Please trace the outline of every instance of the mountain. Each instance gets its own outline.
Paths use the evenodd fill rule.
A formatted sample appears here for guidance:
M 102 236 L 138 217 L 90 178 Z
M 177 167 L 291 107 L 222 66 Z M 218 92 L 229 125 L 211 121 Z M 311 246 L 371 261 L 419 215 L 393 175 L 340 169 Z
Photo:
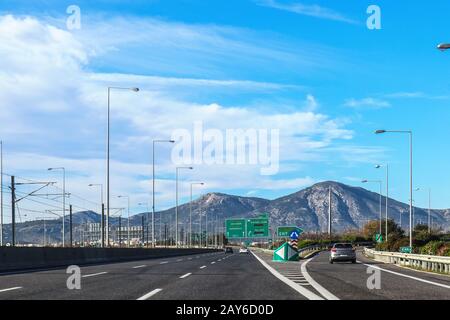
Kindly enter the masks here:
M 230 218 L 248 218 L 257 216 L 263 213 L 268 213 L 270 218 L 270 225 L 274 227 L 282 225 L 297 225 L 310 232 L 326 232 L 328 223 L 328 194 L 331 187 L 332 218 L 333 232 L 341 232 L 347 230 L 361 228 L 367 221 L 379 219 L 379 194 L 372 192 L 360 187 L 349 186 L 341 183 L 328 181 L 319 183 L 297 192 L 277 199 L 271 200 L 253 197 L 246 197 L 217 193 L 209 193 L 197 199 L 192 202 L 192 212 L 193 232 L 199 231 L 199 216 L 202 216 L 202 229 L 207 219 L 210 229 L 212 220 L 223 221 Z M 17 224 L 17 236 L 19 241 L 35 243 L 44 237 L 43 221 L 31 221 Z M 409 227 L 409 205 L 389 198 L 388 203 L 389 218 L 399 223 L 401 218 L 403 228 Z M 84 223 L 100 223 L 100 215 L 91 211 L 73 213 L 74 239 L 80 239 Z M 432 209 L 431 213 L 433 225 L 441 227 L 447 231 L 450 227 L 450 209 L 444 210 L 438 210 Z M 161 217 L 163 225 L 174 226 L 175 208 L 166 210 L 155 213 L 156 234 L 159 232 L 159 222 Z M 55 240 L 61 241 L 61 220 L 46 221 L 47 225 L 46 235 Z M 187 203 L 178 206 L 178 213 L 180 225 L 180 233 L 189 220 L 191 204 Z M 416 223 L 427 223 L 428 210 L 414 207 L 414 214 Z M 148 213 L 142 213 L 131 216 L 129 225 L 141 225 L 142 216 L 146 217 Z M 4 226 L 6 242 L 10 240 L 10 226 Z M 118 225 L 118 217 L 111 217 L 110 222 L 113 227 Z M 385 197 L 382 197 L 382 215 L 385 216 Z M 127 221 L 123 217 L 121 225 L 126 225 Z

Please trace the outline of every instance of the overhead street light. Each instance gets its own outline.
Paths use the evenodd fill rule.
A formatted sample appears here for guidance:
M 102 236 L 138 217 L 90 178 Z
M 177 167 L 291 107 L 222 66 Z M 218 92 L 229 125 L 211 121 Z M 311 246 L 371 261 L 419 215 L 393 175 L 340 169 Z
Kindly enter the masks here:
M 439 44 L 437 47 L 437 49 L 442 50 L 440 51 L 444 51 L 450 49 L 450 44 L 442 43 L 443 44 Z
M 394 133 L 401 133 L 405 134 L 405 133 L 409 135 L 410 151 L 410 196 L 409 200 L 410 204 L 409 213 L 410 217 L 409 222 L 410 226 L 409 235 L 410 238 L 409 245 L 412 249 L 413 226 L 412 228 L 413 223 L 412 219 L 413 209 L 413 134 L 411 130 L 377 130 L 376 129 L 375 134 Z
M 189 240 L 189 246 L 192 247 L 192 204 L 193 198 L 192 200 L 193 192 L 193 186 L 195 185 L 199 185 L 203 186 L 205 184 L 202 182 L 195 182 L 190 184 L 190 214 L 189 231 L 190 235 Z M 201 234 L 201 229 L 200 232 Z
M 382 228 L 382 181 L 380 180 L 363 180 L 360 182 L 365 183 L 379 183 L 380 188 L 379 191 L 379 232 L 381 236 Z
M 155 143 L 173 143 L 176 141 L 172 140 L 153 140 L 152 143 L 152 237 L 153 247 L 157 246 L 156 245 L 155 234 L 155 216 L 154 218 L 155 212 Z M 160 211 L 159 218 L 160 223 L 159 232 L 159 236 L 161 243 L 162 241 L 162 222 L 161 224 L 162 218 L 162 214 Z
M 136 87 L 127 88 L 123 87 L 116 87 L 112 86 L 107 88 L 107 140 L 106 163 L 106 202 L 107 200 L 106 207 L 107 212 L 106 217 L 106 230 L 107 246 L 109 246 L 109 226 L 110 204 L 110 94 L 111 90 L 129 90 L 137 93 L 140 89 Z
M 380 165 L 375 165 L 375 168 L 378 169 L 385 167 L 386 169 L 386 189 L 385 208 L 385 236 L 387 241 L 388 235 L 388 208 L 389 190 L 389 164 L 384 165 L 386 166 Z
M 184 169 L 193 170 L 193 167 L 176 167 L 176 198 L 175 217 L 175 230 L 176 234 L 175 235 L 176 247 L 178 247 L 178 206 L 178 181 L 179 173 L 178 173 L 180 169 Z

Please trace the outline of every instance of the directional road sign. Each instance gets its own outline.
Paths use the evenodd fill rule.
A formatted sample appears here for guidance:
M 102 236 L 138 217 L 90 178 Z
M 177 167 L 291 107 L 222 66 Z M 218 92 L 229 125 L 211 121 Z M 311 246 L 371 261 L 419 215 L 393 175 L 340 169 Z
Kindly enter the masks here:
M 278 248 L 274 251 L 273 260 L 274 261 L 280 262 L 293 261 L 297 261 L 298 259 L 298 254 L 297 250 L 287 243 L 284 243 L 283 245 Z
M 280 237 L 284 238 L 289 237 L 292 232 L 293 231 L 297 231 L 297 232 L 299 236 L 304 232 L 303 229 L 300 228 L 295 226 L 279 226 L 277 229 L 277 236 Z
M 226 236 L 228 239 L 235 238 L 245 238 L 246 236 L 246 220 L 244 219 L 228 219 L 225 221 L 226 229 Z

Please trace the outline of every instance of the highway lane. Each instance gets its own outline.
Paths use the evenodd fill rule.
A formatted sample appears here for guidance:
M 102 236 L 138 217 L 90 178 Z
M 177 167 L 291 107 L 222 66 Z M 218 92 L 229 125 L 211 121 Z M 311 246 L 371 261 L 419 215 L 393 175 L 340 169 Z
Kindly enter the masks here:
M 392 265 L 380 263 L 366 258 L 358 252 L 358 264 L 344 263 L 329 264 L 328 260 L 329 256 L 329 252 L 322 252 L 307 263 L 306 268 L 309 275 L 319 284 L 340 299 L 353 300 L 392 299 L 396 300 L 423 299 L 427 300 L 450 299 L 450 277 L 442 275 L 430 274 L 407 269 Z M 381 271 L 381 289 L 368 289 L 367 283 L 368 279 L 373 273 L 367 273 L 369 266 Z
M 0 275 L 0 299 L 86 299 L 90 300 L 105 299 L 206 299 L 303 299 L 305 298 L 284 284 L 274 277 L 251 255 L 226 254 L 219 253 L 126 262 L 86 266 L 82 267 L 81 290 L 68 290 L 66 284 L 68 276 L 65 269 L 59 269 L 16 274 L 8 274 Z

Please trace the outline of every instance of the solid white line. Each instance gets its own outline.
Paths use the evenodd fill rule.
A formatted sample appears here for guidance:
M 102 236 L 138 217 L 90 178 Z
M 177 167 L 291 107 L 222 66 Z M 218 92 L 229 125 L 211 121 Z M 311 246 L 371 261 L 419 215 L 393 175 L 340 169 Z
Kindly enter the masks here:
M 82 276 L 83 278 L 96 276 L 99 275 L 107 274 L 109 272 L 101 272 L 97 273 L 84 275 Z
M 162 261 L 164 262 L 160 262 L 160 264 L 167 264 L 169 262 L 167 261 Z
M 134 269 L 146 267 L 146 265 L 140 265 L 138 266 L 131 267 Z
M 185 278 L 191 275 L 193 273 L 188 273 L 184 275 L 179 277 L 181 279 Z
M 450 289 L 450 287 L 449 285 L 445 285 L 440 283 L 434 282 L 420 278 L 404 274 L 381 268 L 377 266 L 372 265 L 363 263 L 364 262 L 357 261 L 357 262 L 369 267 L 383 271 L 389 273 L 404 277 L 408 278 L 421 282 L 437 286 L 442 287 L 448 289 Z
M 0 288 L 0 292 L 4 292 L 20 289 L 22 289 L 22 287 L 11 287 L 13 288 L 1 289 Z
M 250 251 L 257 260 L 270 272 L 277 278 L 292 288 L 305 297 L 310 300 L 324 300 L 323 298 L 310 291 L 291 280 L 285 277 L 277 271 L 251 251 Z
M 201 266 L 200 269 L 206 268 L 206 266 Z
M 152 291 L 137 299 L 138 300 L 146 300 L 148 299 L 159 292 L 163 290 L 161 289 L 156 289 Z
M 312 286 L 323 296 L 328 300 L 339 300 L 339 298 L 334 295 L 326 289 L 323 287 L 312 278 L 307 271 L 306 267 L 307 263 L 311 261 L 312 259 L 313 258 L 306 260 L 301 266 L 301 271 L 304 277 L 310 284 Z

